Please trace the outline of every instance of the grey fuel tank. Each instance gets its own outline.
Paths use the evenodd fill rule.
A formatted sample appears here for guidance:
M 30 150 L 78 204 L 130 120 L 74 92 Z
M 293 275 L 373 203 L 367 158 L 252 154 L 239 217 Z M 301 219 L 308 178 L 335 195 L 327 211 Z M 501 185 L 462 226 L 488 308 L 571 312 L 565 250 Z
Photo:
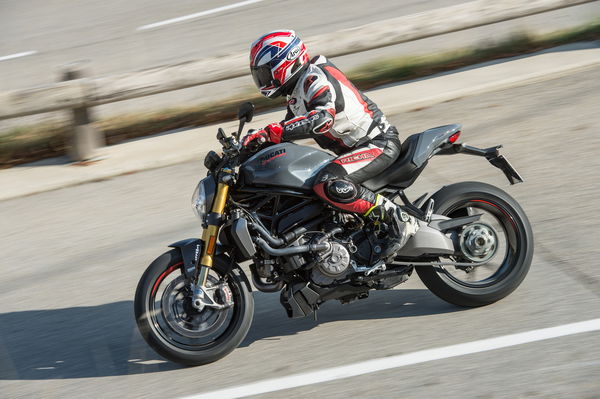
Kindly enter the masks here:
M 240 172 L 246 184 L 261 186 L 275 186 L 300 190 L 311 190 L 315 176 L 334 156 L 313 147 L 299 145 L 292 143 L 281 143 L 264 149 L 258 152 L 241 165 Z

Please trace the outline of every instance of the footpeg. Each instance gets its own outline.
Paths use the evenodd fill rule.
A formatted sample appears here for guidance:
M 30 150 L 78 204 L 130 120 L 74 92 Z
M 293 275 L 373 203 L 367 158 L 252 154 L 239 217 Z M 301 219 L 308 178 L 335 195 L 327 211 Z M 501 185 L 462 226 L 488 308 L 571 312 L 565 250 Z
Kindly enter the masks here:
M 357 266 L 355 262 L 351 262 L 352 266 L 356 272 L 363 272 L 365 276 L 368 276 L 376 272 L 381 271 L 385 271 L 386 269 L 386 264 L 382 261 L 381 261 L 372 266 L 373 267 Z

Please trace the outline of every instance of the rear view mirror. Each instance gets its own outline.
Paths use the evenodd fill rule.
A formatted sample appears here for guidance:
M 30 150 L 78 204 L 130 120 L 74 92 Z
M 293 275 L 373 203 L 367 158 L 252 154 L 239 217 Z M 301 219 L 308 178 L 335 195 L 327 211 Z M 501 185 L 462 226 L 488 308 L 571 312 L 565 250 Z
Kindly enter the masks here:
M 250 102 L 244 102 L 239 108 L 238 113 L 239 125 L 237 135 L 237 139 L 239 140 L 241 133 L 246 122 L 251 122 L 253 117 L 254 109 L 254 104 Z
M 247 122 L 251 122 L 253 117 L 254 109 L 255 108 L 253 103 L 249 102 L 245 102 L 239 107 L 238 114 L 238 119 L 241 121 Z
M 224 130 L 222 128 L 218 128 L 217 136 L 216 136 L 219 141 L 221 141 L 226 138 L 226 136 Z

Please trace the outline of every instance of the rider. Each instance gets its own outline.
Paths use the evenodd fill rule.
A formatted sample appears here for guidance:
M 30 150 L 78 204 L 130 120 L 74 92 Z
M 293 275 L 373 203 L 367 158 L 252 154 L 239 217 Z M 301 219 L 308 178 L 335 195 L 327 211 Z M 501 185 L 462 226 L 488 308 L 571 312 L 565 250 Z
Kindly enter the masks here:
M 338 156 L 322 169 L 315 181 L 313 188 L 317 195 L 331 205 L 341 210 L 380 220 L 389 226 L 390 245 L 383 251 L 383 256 L 392 255 L 404 245 L 410 236 L 415 233 L 418 225 L 415 219 L 390 200 L 365 188 L 361 183 L 381 173 L 397 159 L 402 148 L 397 129 L 389 123 L 379 108 L 352 84 L 345 75 L 323 56 L 317 56 L 310 60 L 304 44 L 293 30 L 279 30 L 263 35 L 251 45 L 250 68 L 255 83 L 262 95 L 271 98 L 287 95 L 287 114 L 284 120 L 248 134 L 241 140 L 244 146 L 254 143 L 292 141 L 298 139 L 312 138 L 322 147 L 335 152 Z

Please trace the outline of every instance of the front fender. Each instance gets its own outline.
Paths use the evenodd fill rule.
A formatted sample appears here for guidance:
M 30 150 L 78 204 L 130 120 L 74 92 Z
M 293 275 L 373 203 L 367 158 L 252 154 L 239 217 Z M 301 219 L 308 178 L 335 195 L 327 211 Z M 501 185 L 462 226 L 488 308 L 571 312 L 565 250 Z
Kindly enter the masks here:
M 184 268 L 183 268 L 186 278 L 193 278 L 196 265 L 202 253 L 204 243 L 201 239 L 195 238 L 190 238 L 178 241 L 169 245 L 169 247 L 179 249 L 182 256 Z M 233 267 L 238 268 L 249 291 L 251 291 L 251 285 L 244 272 L 238 264 L 233 262 L 229 256 L 225 252 L 221 244 L 217 243 L 214 255 L 226 258 L 229 264 Z

